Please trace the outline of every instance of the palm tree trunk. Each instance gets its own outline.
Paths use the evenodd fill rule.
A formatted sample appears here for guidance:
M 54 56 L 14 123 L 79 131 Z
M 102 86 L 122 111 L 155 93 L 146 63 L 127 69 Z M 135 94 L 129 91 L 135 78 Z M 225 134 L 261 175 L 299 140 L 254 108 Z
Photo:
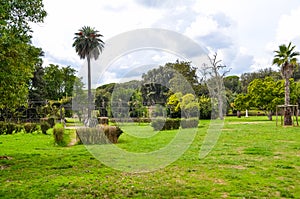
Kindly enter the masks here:
M 92 105 L 91 101 L 92 99 L 91 88 L 91 72 L 90 59 L 90 55 L 87 56 L 88 68 L 88 122 L 91 118 L 91 103 Z
M 292 112 L 290 107 L 287 106 L 290 105 L 290 83 L 288 75 L 286 75 L 285 82 L 285 107 L 286 105 L 284 112 L 284 125 L 292 125 Z

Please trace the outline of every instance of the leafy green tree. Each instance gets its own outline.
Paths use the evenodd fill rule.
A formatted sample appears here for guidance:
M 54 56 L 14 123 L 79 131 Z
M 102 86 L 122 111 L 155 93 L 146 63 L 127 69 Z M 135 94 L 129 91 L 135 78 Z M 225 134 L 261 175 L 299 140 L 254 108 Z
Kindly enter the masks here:
M 223 81 L 224 81 L 224 84 L 225 88 L 229 90 L 233 93 L 240 93 L 241 91 L 241 84 L 239 80 L 239 77 L 237 76 L 229 76 L 225 77 Z
M 175 73 L 173 73 L 172 78 L 169 79 L 169 84 L 171 80 L 172 81 L 173 77 L 175 79 L 174 82 L 179 82 L 177 80 L 183 77 L 189 84 L 193 89 L 196 94 L 198 94 L 199 90 L 198 86 L 199 84 L 199 79 L 197 75 L 197 68 L 196 68 L 190 64 L 192 63 L 190 62 L 175 60 L 177 61 L 174 63 L 167 63 L 165 64 L 166 70 L 172 69 L 173 70 L 177 72 L 177 73 Z M 180 88 L 176 90 L 183 89 L 181 92 L 185 92 L 187 90 L 184 88 Z M 182 75 L 181 77 L 176 74 L 178 73 L 181 74 Z M 172 86 L 174 86 L 174 83 L 173 84 Z M 187 93 L 182 93 L 185 94 Z
M 129 111 L 130 113 L 130 107 L 129 105 L 131 96 L 132 96 L 135 91 L 134 89 L 128 89 L 121 87 L 115 87 L 111 97 L 111 102 L 112 116 L 118 118 L 126 118 L 130 116 Z
M 209 119 L 211 118 L 212 108 L 212 102 L 210 98 L 204 95 L 203 95 L 199 97 L 199 110 L 200 118 L 203 119 Z
M 72 97 L 72 109 L 77 115 L 80 121 L 82 121 L 82 116 L 84 109 L 85 106 L 86 108 L 86 103 L 85 103 L 87 98 L 86 94 L 83 89 L 84 85 L 80 78 L 76 77 L 75 81 L 74 82 L 74 91 Z
M 19 107 L 27 105 L 28 91 L 28 85 L 30 80 L 33 76 L 33 73 L 36 63 L 39 62 L 39 57 L 41 50 L 25 43 L 20 42 L 11 37 L 7 37 L 7 35 L 0 37 L 0 95 L 0 108 L 4 109 L 14 110 Z
M 255 79 L 255 80 L 251 82 L 248 88 L 248 93 L 249 105 L 255 107 L 256 107 L 267 112 L 268 112 L 269 119 L 272 120 L 272 113 L 276 110 L 276 106 L 283 103 L 284 99 L 284 85 L 283 81 L 274 81 L 271 77 L 267 77 L 263 80 L 259 79 Z
M 169 94 L 169 89 L 161 84 L 153 83 L 147 83 L 149 84 L 144 84 L 141 86 L 141 90 L 143 99 L 143 104 L 146 106 L 151 106 L 155 104 L 166 104 L 167 99 Z
M 152 69 L 148 71 L 147 72 L 147 73 L 142 74 L 142 83 L 145 84 L 160 84 L 163 86 L 168 87 L 169 83 L 169 81 L 173 76 L 173 71 L 169 70 L 166 66 L 160 66 L 157 68 Z
M 292 77 L 294 70 L 294 68 L 298 65 L 296 57 L 300 55 L 300 53 L 294 50 L 296 46 L 292 46 L 291 42 L 287 45 L 284 44 L 279 46 L 279 50 L 273 51 L 276 53 L 273 60 L 273 64 L 275 64 L 279 66 L 281 70 L 281 75 L 285 82 L 285 104 L 286 106 L 290 105 L 290 78 Z M 291 107 L 289 107 L 285 109 L 284 118 L 284 125 L 292 125 L 292 112 L 290 108 Z
M 233 108 L 237 110 L 237 116 L 240 117 L 241 117 L 241 115 L 240 111 L 245 110 L 250 108 L 249 101 L 249 95 L 243 93 L 239 93 L 241 94 L 238 94 L 236 98 L 234 100 L 233 104 Z
M 247 93 L 247 90 L 250 83 L 255 79 L 263 79 L 267 77 L 271 77 L 275 80 L 279 80 L 281 77 L 279 72 L 275 71 L 271 68 L 264 68 L 266 69 L 261 69 L 255 72 L 245 73 L 241 74 L 240 80 L 241 84 L 241 88 L 243 93 Z
M 298 104 L 299 108 L 300 106 L 300 81 L 298 81 L 297 83 L 296 81 L 295 92 L 296 100 Z
M 294 73 L 292 77 L 295 81 L 299 81 L 300 79 L 300 66 L 299 63 L 297 68 L 296 66 L 296 70 L 295 68 Z
M 187 94 L 183 96 L 181 100 L 180 106 L 183 113 L 186 118 L 195 117 L 199 117 L 199 104 L 195 96 L 196 95 L 191 94 Z
M 28 90 L 30 80 L 33 76 L 33 73 L 36 65 L 41 62 L 40 57 L 42 50 L 31 45 L 30 40 L 32 31 L 30 27 L 30 23 L 36 23 L 43 22 L 46 13 L 44 10 L 43 5 L 41 0 L 30 0 L 26 1 L 18 0 L 1 0 L 0 3 L 0 86 L 0 109 L 4 109 L 9 112 L 14 112 L 18 107 L 27 106 Z
M 68 67 L 63 67 L 62 66 L 61 71 L 63 75 L 63 82 L 62 86 L 63 90 L 63 94 L 64 96 L 69 97 L 73 95 L 73 92 L 75 80 L 77 78 L 75 74 L 76 72 L 76 70 L 72 68 L 70 67 L 72 66 L 66 66 Z
M 93 58 L 97 60 L 104 47 L 104 42 L 99 38 L 103 36 L 104 35 L 99 34 L 99 31 L 95 30 L 95 29 L 88 26 L 85 26 L 80 29 L 79 28 L 79 32 L 75 33 L 73 47 L 75 47 L 76 52 L 79 56 L 82 60 L 83 59 L 87 58 L 88 68 L 88 119 L 92 118 L 91 117 L 92 92 L 91 91 L 91 65 L 90 60 Z
M 193 117 L 199 117 L 198 112 L 199 114 L 199 104 L 195 96 L 196 95 L 194 95 L 190 93 L 184 95 L 180 92 L 177 92 L 169 97 L 167 103 L 167 107 L 169 111 L 169 116 L 174 118 L 183 116 L 184 117 L 188 118 Z
M 180 101 L 183 95 L 181 92 L 176 92 L 178 93 L 173 94 L 168 98 L 167 103 L 168 112 L 169 117 L 173 118 L 177 118 L 181 117 L 181 112 Z
M 182 78 L 184 78 L 187 82 L 192 89 L 193 87 L 194 93 L 198 94 L 200 89 L 199 87 L 199 83 L 197 73 L 197 69 L 191 65 L 191 62 L 182 61 L 176 60 L 176 62 L 172 63 L 167 63 L 163 66 L 158 67 L 148 71 L 148 72 L 142 75 L 143 83 L 144 84 L 159 84 L 172 90 L 172 92 L 180 92 L 178 91 L 184 92 L 187 90 L 179 84 L 178 83 L 181 79 L 181 84 L 182 82 Z M 190 90 L 186 92 L 188 93 L 189 92 L 190 94 Z M 169 93 L 167 97 L 171 94 Z M 183 76 L 179 76 L 179 74 L 181 75 Z
M 32 29 L 31 31 L 30 23 L 39 23 L 43 21 L 47 14 L 45 10 L 44 11 L 44 6 L 42 0 L 25 0 L 27 1 L 19 0 L 0 0 L 0 33 L 2 36 L 5 35 L 11 37 L 11 39 L 17 39 L 22 42 L 27 43 L 31 40 L 31 35 Z
M 135 90 L 130 98 L 129 105 L 129 109 L 130 107 L 129 113 L 130 117 L 139 117 L 137 118 L 143 117 L 147 115 L 147 109 L 144 105 L 143 107 L 142 98 L 142 93 L 140 91 L 136 90 Z
M 77 71 L 69 66 L 65 67 L 61 67 L 57 65 L 51 64 L 49 66 L 45 67 L 44 71 L 44 75 L 43 79 L 45 83 L 45 87 L 44 91 L 46 94 L 46 98 L 52 100 L 56 100 L 61 99 L 64 97 L 72 96 L 73 94 L 73 88 L 75 81 L 76 77 L 75 73 Z
M 106 117 L 111 116 L 111 96 L 114 90 L 116 83 L 112 83 L 108 84 L 100 86 L 96 89 L 95 102 L 96 107 L 100 112 L 100 116 L 104 116 Z

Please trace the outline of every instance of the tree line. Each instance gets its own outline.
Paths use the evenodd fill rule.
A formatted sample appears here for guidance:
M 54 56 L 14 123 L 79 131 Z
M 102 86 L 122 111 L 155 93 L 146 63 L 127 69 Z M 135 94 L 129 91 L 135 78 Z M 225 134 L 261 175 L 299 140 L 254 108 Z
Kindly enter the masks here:
M 219 112 L 213 109 L 218 106 L 212 106 L 218 103 L 217 99 L 212 99 L 209 94 L 209 90 L 206 82 L 197 75 L 197 69 L 191 65 L 191 62 L 177 61 L 173 63 L 167 63 L 163 66 L 155 68 L 142 75 L 142 80 L 136 80 L 120 84 L 113 83 L 101 86 L 96 89 L 95 100 L 95 105 L 101 116 L 113 116 L 112 106 L 129 107 L 128 111 L 122 113 L 124 117 L 140 117 L 149 115 L 149 111 L 148 107 L 152 105 L 156 105 L 153 112 L 157 115 L 162 116 L 167 116 L 173 118 L 181 117 L 181 107 L 187 107 L 187 101 L 184 99 L 186 94 L 190 94 L 187 89 L 180 88 L 181 92 L 172 92 L 182 85 L 173 73 L 170 68 L 176 69 L 192 86 L 194 99 L 189 103 L 194 103 L 194 108 L 199 110 L 200 118 L 208 119 L 212 117 L 216 118 L 219 114 L 211 115 L 212 112 Z M 284 104 L 284 81 L 281 77 L 280 72 L 267 67 L 258 71 L 245 73 L 240 76 L 226 76 L 222 78 L 225 92 L 226 114 L 236 114 L 240 111 L 248 109 L 256 109 L 273 115 L 277 105 Z M 291 81 L 291 101 L 294 105 L 300 102 L 300 74 L 299 68 L 294 71 Z M 122 98 L 121 94 L 131 96 L 127 101 L 121 102 Z M 120 87 L 123 89 L 116 95 L 114 87 Z M 117 101 L 119 104 L 111 104 L 112 101 Z
M 51 64 L 43 69 L 42 60 L 43 53 L 42 49 L 33 46 L 31 42 L 32 37 L 30 23 L 41 23 L 47 15 L 41 0 L 16 1 L 2 0 L 0 5 L 0 101 L 1 119 L 14 118 L 25 109 L 29 108 L 49 110 L 51 114 L 58 114 L 57 108 L 69 103 L 73 100 L 87 102 L 88 114 L 90 119 L 93 102 L 100 115 L 120 117 L 124 116 L 139 117 L 149 116 L 149 112 L 158 115 L 166 115 L 170 117 L 180 117 L 183 113 L 186 117 L 188 109 L 193 116 L 194 110 L 198 110 L 202 118 L 222 118 L 224 113 L 235 112 L 248 108 L 257 108 L 273 114 L 275 104 L 282 103 L 286 105 L 299 103 L 299 83 L 300 73 L 296 57 L 300 54 L 294 50 L 296 46 L 282 44 L 274 57 L 273 64 L 280 66 L 280 71 L 275 71 L 269 68 L 250 73 L 245 73 L 240 76 L 226 76 L 229 71 L 217 58 L 216 54 L 210 58 L 211 64 L 204 67 L 203 73 L 205 78 L 200 78 L 196 67 L 192 63 L 178 60 L 173 63 L 167 63 L 163 66 L 153 69 L 142 75 L 142 80 L 129 82 L 121 84 L 114 84 L 104 85 L 96 89 L 95 101 L 92 102 L 90 67 L 90 59 L 97 59 L 104 46 L 104 42 L 100 39 L 103 35 L 93 28 L 85 26 L 75 33 L 73 46 L 80 57 L 88 60 L 88 84 L 87 97 L 82 89 L 84 85 L 75 75 L 76 71 L 71 66 L 63 67 Z M 82 107 L 77 106 L 79 115 L 83 111 Z M 227 108 L 223 109 L 224 101 Z M 151 105 L 153 110 L 148 109 Z M 113 115 L 115 111 L 118 115 Z M 50 102 L 45 105 L 46 101 Z

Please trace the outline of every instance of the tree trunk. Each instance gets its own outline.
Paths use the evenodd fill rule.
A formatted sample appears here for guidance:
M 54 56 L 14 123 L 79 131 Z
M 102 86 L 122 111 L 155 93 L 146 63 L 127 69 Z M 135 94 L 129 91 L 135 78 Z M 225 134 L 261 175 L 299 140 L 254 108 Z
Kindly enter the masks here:
M 219 92 L 218 97 L 218 107 L 219 113 L 219 117 L 222 121 L 224 119 L 223 110 L 223 101 L 222 96 Z
M 272 111 L 269 111 L 268 113 L 268 117 L 269 121 L 272 121 Z
M 238 109 L 237 113 L 237 117 L 240 118 L 241 118 L 241 113 Z
M 290 107 L 287 106 L 290 105 L 290 84 L 289 77 L 290 76 L 286 75 L 285 82 L 285 105 L 288 107 L 285 107 L 284 114 L 284 125 L 292 125 L 292 112 Z
M 91 102 L 92 98 L 91 91 L 91 72 L 90 59 L 90 55 L 87 56 L 88 68 L 88 120 L 92 119 L 91 118 Z

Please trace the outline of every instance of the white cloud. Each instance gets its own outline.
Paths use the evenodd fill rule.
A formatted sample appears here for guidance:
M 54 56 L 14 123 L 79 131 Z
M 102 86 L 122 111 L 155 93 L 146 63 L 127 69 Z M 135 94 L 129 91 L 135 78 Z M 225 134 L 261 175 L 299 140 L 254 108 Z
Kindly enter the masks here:
M 214 20 L 209 16 L 198 16 L 195 22 L 191 23 L 190 27 L 185 31 L 185 35 L 189 36 L 189 37 L 193 38 L 201 36 L 205 36 L 212 32 L 217 31 L 218 25 L 216 21 Z
M 274 50 L 283 42 L 292 40 L 299 50 L 300 42 L 300 27 L 298 23 L 300 16 L 300 1 L 296 0 L 285 1 L 279 0 L 262 0 L 243 1 L 229 0 L 225 1 L 215 0 L 206 1 L 202 0 L 168 0 L 164 1 L 154 0 L 115 0 L 111 1 L 97 0 L 76 1 L 66 0 L 44 0 L 45 8 L 48 13 L 44 24 L 33 25 L 33 43 L 43 49 L 45 53 L 44 66 L 52 63 L 62 65 L 70 65 L 76 68 L 84 65 L 84 60 L 80 60 L 72 46 L 74 34 L 78 29 L 85 25 L 93 26 L 104 35 L 103 39 L 105 42 L 117 35 L 124 32 L 140 28 L 161 28 L 175 31 L 184 35 L 203 45 L 212 52 L 217 52 L 223 62 L 231 68 L 233 73 L 242 73 L 270 66 Z M 149 64 L 160 64 L 166 60 L 175 61 L 165 54 L 148 52 L 147 54 L 135 55 L 131 54 L 119 60 L 119 70 L 113 68 L 106 76 L 106 82 L 110 79 L 114 81 L 120 78 L 125 69 L 132 68 L 132 66 L 145 66 Z M 191 48 L 188 46 L 176 46 L 176 42 L 172 42 L 168 45 L 178 48 Z M 193 53 L 192 47 L 188 52 Z M 132 71 L 131 76 L 135 76 Z
M 277 34 L 276 38 L 278 43 L 280 44 L 285 43 L 287 43 L 296 39 L 300 37 L 300 26 L 297 24 L 299 24 L 300 14 L 300 7 L 297 8 L 292 10 L 291 11 L 289 14 L 286 14 L 282 15 L 278 23 Z M 300 43 L 298 44 L 299 46 L 300 44 Z

